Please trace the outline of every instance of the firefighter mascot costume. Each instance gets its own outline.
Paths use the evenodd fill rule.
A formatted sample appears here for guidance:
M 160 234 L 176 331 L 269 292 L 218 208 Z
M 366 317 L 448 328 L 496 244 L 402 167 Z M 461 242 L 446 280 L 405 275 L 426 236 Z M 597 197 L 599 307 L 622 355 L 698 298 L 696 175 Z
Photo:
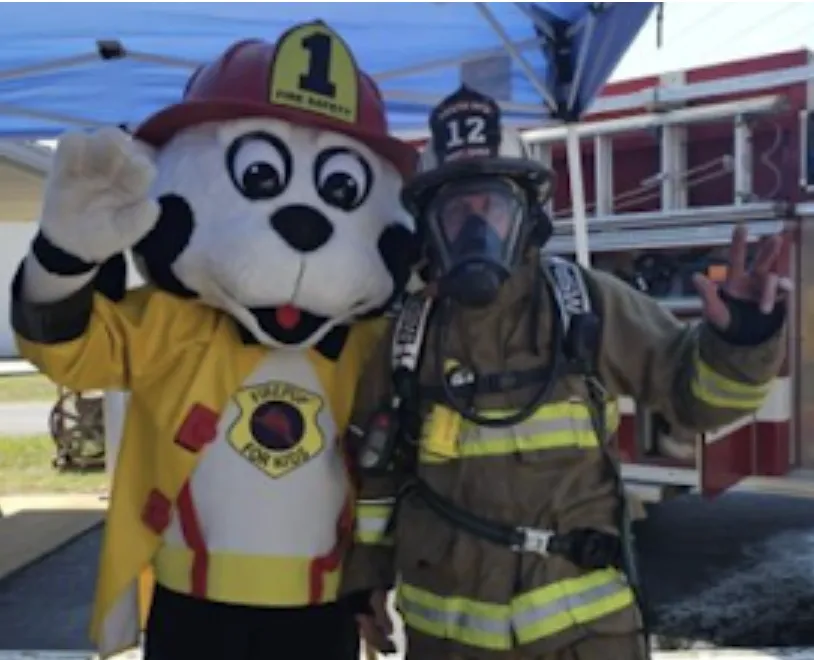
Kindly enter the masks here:
M 384 595 L 397 584 L 397 606 L 406 626 L 408 659 L 641 660 L 647 653 L 618 468 L 610 440 L 615 426 L 614 398 L 626 394 L 699 432 L 726 424 L 758 408 L 783 359 L 785 311 L 781 293 L 788 259 L 788 243 L 778 236 L 764 243 L 751 270 L 744 267 L 746 235 L 739 231 L 733 241 L 730 279 L 721 290 L 699 278 L 707 320 L 695 327 L 681 324 L 655 301 L 615 278 L 540 253 L 552 227 L 542 208 L 550 190 L 550 172 L 528 157 L 517 134 L 501 129 L 499 108 L 494 101 L 464 87 L 436 107 L 430 120 L 431 140 L 422 156 L 419 174 L 408 183 L 402 197 L 417 219 L 425 257 L 425 291 L 408 298 L 360 386 L 350 429 L 361 476 L 354 547 L 346 558 L 342 590 L 369 596 L 369 608 L 360 617 L 364 636 L 382 651 L 392 646 Z
M 113 128 L 62 137 L 47 185 L 40 229 L 13 283 L 12 317 L 21 354 L 56 382 L 71 389 L 124 389 L 131 393 L 104 541 L 92 635 L 104 657 L 138 642 L 137 575 L 150 565 L 157 580 L 144 641 L 148 660 L 237 660 L 275 656 L 357 660 L 359 635 L 351 607 L 337 597 L 342 554 L 352 538 L 353 497 L 342 444 L 357 379 L 382 327 L 381 312 L 402 292 L 410 273 L 409 248 L 415 224 L 398 199 L 405 177 L 415 171 L 416 150 L 388 135 L 382 98 L 373 80 L 358 68 L 346 43 L 321 21 L 294 27 L 275 44 L 257 40 L 241 41 L 192 75 L 181 102 L 156 113 L 129 136 Z M 130 249 L 148 284 L 115 302 L 97 290 L 99 265 Z

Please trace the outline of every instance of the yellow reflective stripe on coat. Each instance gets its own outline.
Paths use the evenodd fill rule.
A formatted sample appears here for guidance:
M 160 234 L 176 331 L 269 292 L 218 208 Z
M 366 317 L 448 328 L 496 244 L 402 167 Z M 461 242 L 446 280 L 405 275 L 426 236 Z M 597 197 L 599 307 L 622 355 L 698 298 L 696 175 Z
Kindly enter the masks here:
M 610 435 L 617 432 L 620 424 L 620 415 L 618 401 L 616 400 L 611 400 L 606 403 L 605 418 L 606 432 Z
M 693 395 L 702 402 L 714 408 L 745 410 L 756 410 L 761 406 L 773 382 L 756 385 L 736 381 L 723 376 L 715 371 L 696 354 L 695 361 L 695 373 L 691 386 Z
M 514 638 L 521 644 L 527 644 L 559 633 L 575 625 L 586 624 L 632 605 L 634 601 L 633 593 L 621 573 L 613 569 L 592 572 L 580 577 L 562 580 L 520 595 L 509 605 L 490 604 L 459 597 L 442 597 L 408 584 L 399 585 L 398 604 L 406 625 L 432 637 L 453 640 L 474 647 L 493 650 L 507 650 L 512 648 Z
M 502 455 L 515 453 L 575 447 L 589 449 L 598 447 L 589 407 L 580 401 L 555 403 L 542 406 L 527 420 L 514 426 L 496 428 L 477 426 L 469 422 L 453 423 L 452 416 L 460 420 L 459 414 L 443 406 L 436 405 L 428 416 L 422 435 L 422 462 L 430 462 L 461 458 Z M 619 416 L 616 401 L 606 404 L 606 431 L 612 434 L 618 428 Z M 486 411 L 484 415 L 490 417 L 503 417 L 510 413 L 503 411 Z
M 507 605 L 483 603 L 459 597 L 442 597 L 403 582 L 398 588 L 397 597 L 399 610 L 407 626 L 432 637 L 454 640 L 473 647 L 495 650 L 509 650 L 512 646 L 511 619 L 511 608 Z
M 395 502 L 395 498 L 382 498 L 380 499 L 357 500 L 356 505 L 355 538 L 357 543 L 370 545 L 377 544 L 384 545 L 391 544 L 393 540 L 387 537 L 387 526 L 391 516 Z
M 581 577 L 559 581 L 518 597 L 513 603 L 512 623 L 518 642 L 525 644 L 559 633 L 575 625 L 586 624 L 623 609 L 634 604 L 634 594 L 622 574 L 613 568 L 593 572 Z

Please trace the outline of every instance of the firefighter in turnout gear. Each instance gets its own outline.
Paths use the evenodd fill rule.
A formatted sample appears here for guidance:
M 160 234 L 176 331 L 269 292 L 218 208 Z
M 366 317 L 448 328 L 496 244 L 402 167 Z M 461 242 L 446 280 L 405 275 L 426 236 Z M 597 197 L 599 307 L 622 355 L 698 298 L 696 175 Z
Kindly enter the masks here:
M 518 135 L 501 127 L 499 107 L 493 100 L 463 86 L 434 109 L 430 120 L 431 140 L 402 196 L 418 221 L 424 252 L 424 290 L 406 300 L 357 393 L 349 443 L 355 448 L 358 479 L 355 543 L 345 561 L 341 590 L 355 598 L 362 632 L 371 647 L 392 651 L 391 624 L 385 605 L 387 592 L 397 585 L 397 607 L 406 625 L 407 659 L 639 660 L 648 654 L 613 439 L 616 422 L 615 398 L 626 394 L 680 425 L 700 431 L 722 426 L 758 409 L 783 361 L 789 243 L 779 235 L 765 241 L 751 267 L 745 265 L 746 233 L 739 229 L 733 237 L 729 280 L 719 289 L 700 275 L 696 284 L 704 303 L 705 321 L 692 327 L 679 322 L 653 299 L 615 278 L 541 253 L 551 226 L 541 207 L 550 193 L 550 172 L 528 157 Z

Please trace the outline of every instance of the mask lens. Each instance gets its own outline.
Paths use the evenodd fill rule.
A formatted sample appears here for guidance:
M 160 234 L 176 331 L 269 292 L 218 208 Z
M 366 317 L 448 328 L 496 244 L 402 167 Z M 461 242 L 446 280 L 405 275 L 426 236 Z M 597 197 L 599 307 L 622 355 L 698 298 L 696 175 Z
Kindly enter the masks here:
M 466 192 L 449 198 L 442 204 L 438 214 L 439 228 L 447 242 L 454 243 L 459 237 L 467 222 L 476 219 L 488 226 L 495 235 L 503 241 L 507 239 L 511 233 L 516 218 L 517 204 L 516 200 L 502 191 L 489 191 L 485 192 Z
M 465 260 L 487 260 L 497 263 L 505 263 L 514 249 L 519 226 L 522 221 L 524 206 L 516 188 L 511 182 L 492 178 L 483 180 L 471 180 L 464 183 L 453 183 L 440 192 L 429 209 L 430 222 L 435 225 L 436 238 L 448 268 Z
M 485 177 L 451 183 L 439 192 L 428 208 L 427 219 L 437 258 L 441 293 L 469 306 L 483 306 L 495 298 L 503 282 L 510 274 L 525 212 L 524 195 L 513 182 L 495 177 Z

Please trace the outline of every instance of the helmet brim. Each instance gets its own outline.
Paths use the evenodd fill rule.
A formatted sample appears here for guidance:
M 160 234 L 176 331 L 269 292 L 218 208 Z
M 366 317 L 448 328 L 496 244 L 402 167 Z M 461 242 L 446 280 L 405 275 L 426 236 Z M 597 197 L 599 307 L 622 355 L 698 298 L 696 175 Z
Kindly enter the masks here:
M 479 176 L 500 176 L 509 178 L 528 190 L 536 190 L 544 193 L 543 199 L 553 190 L 554 172 L 542 164 L 525 158 L 503 157 L 495 158 L 471 158 L 445 164 L 426 172 L 418 174 L 408 181 L 402 191 L 402 202 L 411 213 L 416 214 L 425 206 L 430 196 L 442 186 L 454 181 Z M 544 191 L 548 186 L 548 192 Z
M 160 149 L 181 131 L 203 123 L 227 121 L 246 118 L 265 118 L 282 120 L 290 123 L 342 134 L 357 140 L 391 163 L 405 179 L 414 174 L 418 156 L 415 147 L 390 136 L 370 132 L 359 126 L 339 121 L 313 113 L 277 105 L 225 100 L 209 101 L 185 101 L 168 107 L 151 116 L 135 130 L 134 137 Z

